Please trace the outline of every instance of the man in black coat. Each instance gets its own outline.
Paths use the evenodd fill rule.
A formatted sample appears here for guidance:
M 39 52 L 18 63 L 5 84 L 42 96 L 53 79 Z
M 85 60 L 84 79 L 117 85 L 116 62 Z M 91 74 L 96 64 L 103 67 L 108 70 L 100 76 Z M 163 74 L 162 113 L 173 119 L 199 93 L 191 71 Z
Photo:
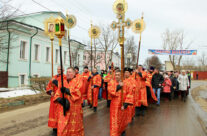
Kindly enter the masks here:
M 164 80 L 163 76 L 159 73 L 159 69 L 156 68 L 154 72 L 154 75 L 153 75 L 151 83 L 152 83 L 152 87 L 154 91 L 155 94 L 157 94 L 157 98 L 158 100 L 157 104 L 159 107 L 160 103 L 160 96 L 162 84 L 164 81 Z

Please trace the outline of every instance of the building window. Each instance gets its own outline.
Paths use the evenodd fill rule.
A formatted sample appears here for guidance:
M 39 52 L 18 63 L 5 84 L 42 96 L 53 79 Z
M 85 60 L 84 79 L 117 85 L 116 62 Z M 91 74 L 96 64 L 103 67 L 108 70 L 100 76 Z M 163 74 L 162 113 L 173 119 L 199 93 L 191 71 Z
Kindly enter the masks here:
M 35 54 L 34 58 L 35 56 L 35 61 L 39 61 L 40 49 L 40 45 L 36 44 L 34 45 L 35 47 L 35 53 L 34 56 Z
M 20 46 L 20 59 L 26 59 L 26 42 L 25 41 L 21 41 Z
M 74 57 L 74 53 L 72 53 L 71 56 L 72 65 L 74 65 L 75 64 L 74 59 L 75 61 Z
M 67 62 L 67 51 L 64 51 L 64 64 L 68 63 Z
M 101 56 L 99 55 L 97 55 L 97 59 L 101 59 Z
M 46 62 L 50 62 L 50 47 L 46 47 Z
M 80 58 L 80 54 L 78 54 L 78 65 L 79 67 Z
M 83 59 L 84 60 L 86 60 L 86 56 L 84 54 Z
M 20 75 L 20 83 L 21 85 L 25 85 L 25 75 Z
M 26 85 L 26 74 L 19 74 L 19 85 L 22 86 Z
M 56 53 L 55 59 L 55 63 L 58 63 L 58 60 L 59 56 L 58 58 L 59 52 L 58 48 L 57 50 L 56 48 L 55 55 Z

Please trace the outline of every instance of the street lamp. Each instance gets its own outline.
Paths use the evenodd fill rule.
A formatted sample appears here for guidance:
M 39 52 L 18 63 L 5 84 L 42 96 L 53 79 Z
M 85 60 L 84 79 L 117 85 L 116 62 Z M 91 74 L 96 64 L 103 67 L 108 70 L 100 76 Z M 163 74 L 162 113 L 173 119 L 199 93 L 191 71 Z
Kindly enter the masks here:
M 111 25 L 112 30 L 114 30 L 118 29 L 119 32 L 118 35 L 119 38 L 118 39 L 121 49 L 121 78 L 123 82 L 124 79 L 124 42 L 125 40 L 124 35 L 124 31 L 125 27 L 130 28 L 132 23 L 130 19 L 127 19 L 125 22 L 125 14 L 128 8 L 128 4 L 124 1 L 126 0 L 116 0 L 113 6 L 113 10 L 116 15 L 117 13 L 117 16 L 118 22 L 113 21 Z M 123 103 L 123 88 L 121 92 L 122 96 L 121 98 L 122 100 L 122 105 Z

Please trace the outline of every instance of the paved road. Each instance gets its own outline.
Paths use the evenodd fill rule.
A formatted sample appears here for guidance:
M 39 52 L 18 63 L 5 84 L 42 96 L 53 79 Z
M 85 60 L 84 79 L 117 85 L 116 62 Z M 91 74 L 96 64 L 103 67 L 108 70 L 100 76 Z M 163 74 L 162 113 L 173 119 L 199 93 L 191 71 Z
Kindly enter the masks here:
M 185 103 L 180 100 L 174 100 L 170 102 L 166 100 L 161 101 L 161 106 L 159 107 L 153 105 L 149 107 L 144 117 L 135 118 L 134 122 L 128 126 L 127 131 L 126 129 L 127 136 L 204 136 L 206 135 L 202 129 L 200 124 L 197 118 L 197 114 L 192 105 L 193 101 L 190 96 Z M 24 136 L 26 135 L 31 136 L 48 136 L 51 131 L 47 126 L 47 122 L 48 110 L 49 103 L 44 103 L 39 105 L 17 110 L 10 112 L 0 114 L 0 136 Z M 109 109 L 104 108 L 95 113 L 93 113 L 84 117 L 85 135 L 88 136 L 109 136 Z M 192 88 L 196 87 L 200 85 L 205 84 L 205 82 L 193 82 Z

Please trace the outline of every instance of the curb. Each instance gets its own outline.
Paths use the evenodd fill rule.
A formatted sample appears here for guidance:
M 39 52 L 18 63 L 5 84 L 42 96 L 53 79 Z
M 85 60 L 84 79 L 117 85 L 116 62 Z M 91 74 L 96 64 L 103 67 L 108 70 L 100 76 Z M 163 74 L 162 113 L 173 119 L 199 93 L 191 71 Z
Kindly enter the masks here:
M 207 86 L 201 85 L 197 87 L 192 89 L 191 92 L 191 94 L 193 101 L 197 104 L 192 106 L 197 110 L 195 111 L 199 110 L 200 112 L 197 113 L 197 118 L 202 128 L 206 134 L 207 136 L 207 122 L 206 118 L 207 114 L 206 109 L 205 111 L 206 105 L 204 108 L 203 104 L 200 103 L 201 99 L 202 99 L 203 102 L 204 101 L 206 100 L 203 100 L 205 98 L 200 98 L 198 94 L 201 90 L 202 91 L 205 90 L 207 87 Z

